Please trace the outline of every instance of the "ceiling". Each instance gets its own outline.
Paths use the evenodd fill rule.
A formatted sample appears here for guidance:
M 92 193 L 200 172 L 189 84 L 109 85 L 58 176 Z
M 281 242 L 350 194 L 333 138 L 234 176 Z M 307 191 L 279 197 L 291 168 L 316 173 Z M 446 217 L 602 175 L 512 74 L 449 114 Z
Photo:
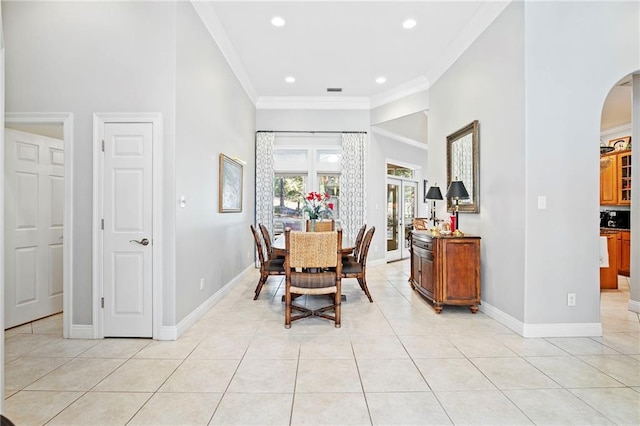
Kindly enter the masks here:
M 255 102 L 291 97 L 312 99 L 327 98 L 363 101 L 374 106 L 426 89 L 438 79 L 442 74 L 507 5 L 509 1 L 315 1 L 231 1 L 193 2 L 194 6 L 213 34 L 225 56 Z M 277 15 L 287 22 L 281 27 L 272 26 L 271 21 Z M 416 20 L 414 29 L 404 29 L 402 23 L 409 18 Z M 342 93 L 328 93 L 326 88 L 342 88 Z M 285 82 L 287 75 L 296 78 L 294 83 Z M 377 77 L 386 77 L 386 83 L 376 83 Z
M 258 108 L 276 108 L 284 102 L 288 105 L 295 99 L 300 109 L 312 105 L 316 108 L 355 108 L 368 109 L 428 89 L 503 10 L 510 1 L 461 0 L 407 1 L 380 1 L 376 0 L 334 1 L 317 0 L 305 1 L 251 1 L 241 0 L 207 1 L 191 0 L 194 6 L 246 91 Z M 602 116 L 602 130 L 630 123 L 631 90 L 628 86 L 615 86 L 607 99 Z M 271 19 L 277 16 L 285 20 L 285 26 L 272 26 Z M 413 29 L 404 29 L 402 23 L 410 18 L 417 22 Z M 327 88 L 342 88 L 341 92 L 327 92 Z M 383 84 L 375 82 L 379 76 L 387 78 Z M 292 84 L 284 80 L 289 76 L 296 78 Z

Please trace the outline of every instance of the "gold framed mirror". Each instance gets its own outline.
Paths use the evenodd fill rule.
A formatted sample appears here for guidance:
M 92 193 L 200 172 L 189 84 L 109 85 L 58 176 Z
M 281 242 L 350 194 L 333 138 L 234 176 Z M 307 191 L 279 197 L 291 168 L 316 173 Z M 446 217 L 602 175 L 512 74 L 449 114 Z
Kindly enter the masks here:
M 471 123 L 458 130 L 447 137 L 447 189 L 452 180 L 462 180 L 470 198 L 459 201 L 459 212 L 479 213 L 480 206 L 479 199 L 479 122 L 476 120 Z M 447 197 L 447 211 L 454 211 L 454 205 L 451 200 Z

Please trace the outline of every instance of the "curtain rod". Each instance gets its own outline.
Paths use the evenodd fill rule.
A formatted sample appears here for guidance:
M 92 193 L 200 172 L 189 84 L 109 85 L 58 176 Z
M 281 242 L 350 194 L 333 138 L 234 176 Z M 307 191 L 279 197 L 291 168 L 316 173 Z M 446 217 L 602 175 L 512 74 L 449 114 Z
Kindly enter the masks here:
M 259 130 L 255 132 L 258 133 L 262 132 L 279 133 L 309 133 L 313 134 L 320 133 L 335 134 L 350 133 L 367 134 L 367 132 L 365 131 L 285 131 L 263 130 Z

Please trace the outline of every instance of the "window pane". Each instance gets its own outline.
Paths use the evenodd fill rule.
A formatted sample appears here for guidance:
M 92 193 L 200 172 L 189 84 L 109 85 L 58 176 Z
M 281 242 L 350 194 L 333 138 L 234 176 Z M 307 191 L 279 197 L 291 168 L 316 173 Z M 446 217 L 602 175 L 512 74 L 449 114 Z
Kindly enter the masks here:
M 329 202 L 334 203 L 333 215 L 334 219 L 339 219 L 340 196 L 339 189 L 340 181 L 340 175 L 336 174 L 323 174 L 318 176 L 319 188 L 319 192 L 323 194 L 327 193 L 331 196 Z
M 284 228 L 288 226 L 293 229 L 297 229 L 300 221 L 295 219 L 302 219 L 302 200 L 305 188 L 305 176 L 295 175 L 276 175 L 274 179 L 274 196 L 273 200 L 274 212 L 274 234 L 279 234 L 283 232 Z
M 409 168 L 404 167 L 392 164 L 387 164 L 387 175 L 402 177 L 412 179 L 414 178 L 414 170 Z

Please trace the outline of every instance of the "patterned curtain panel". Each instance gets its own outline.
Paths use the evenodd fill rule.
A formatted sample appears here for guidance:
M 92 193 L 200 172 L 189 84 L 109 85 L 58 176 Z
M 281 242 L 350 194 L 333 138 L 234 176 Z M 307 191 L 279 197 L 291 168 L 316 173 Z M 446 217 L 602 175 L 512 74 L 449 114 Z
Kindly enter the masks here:
M 366 221 L 366 134 L 362 133 L 342 133 L 342 167 L 340 182 L 340 216 L 344 239 L 351 241 L 355 241 L 359 229 Z
M 275 132 L 257 132 L 256 137 L 256 224 L 261 223 L 269 230 L 271 236 L 273 236 L 273 193 L 274 171 L 274 150 Z

